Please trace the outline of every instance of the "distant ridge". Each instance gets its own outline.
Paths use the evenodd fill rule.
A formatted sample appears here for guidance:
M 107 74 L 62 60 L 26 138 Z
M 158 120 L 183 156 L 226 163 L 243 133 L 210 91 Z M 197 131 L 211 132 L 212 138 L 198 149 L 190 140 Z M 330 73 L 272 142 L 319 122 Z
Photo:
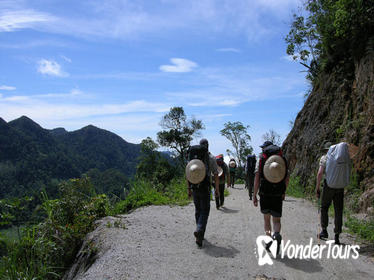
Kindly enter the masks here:
M 140 153 L 140 145 L 127 142 L 112 132 L 89 125 L 75 131 L 69 132 L 61 127 L 49 130 L 43 128 L 37 123 L 25 115 L 17 119 L 7 122 L 0 117 L 0 198 L 11 196 L 19 196 L 36 192 L 43 188 L 48 188 L 52 182 L 78 177 L 92 169 L 103 171 L 113 168 L 128 178 L 134 176 Z

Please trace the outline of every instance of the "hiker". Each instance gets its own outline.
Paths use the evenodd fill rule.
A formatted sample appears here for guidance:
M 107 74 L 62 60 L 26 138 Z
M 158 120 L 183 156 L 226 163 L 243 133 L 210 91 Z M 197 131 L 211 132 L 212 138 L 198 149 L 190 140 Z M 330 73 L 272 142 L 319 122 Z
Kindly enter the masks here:
M 235 159 L 233 158 L 231 158 L 229 162 L 229 168 L 230 178 L 230 182 L 229 187 L 232 186 L 230 187 L 234 188 L 235 180 L 236 169 L 237 165 Z
M 219 187 L 219 195 L 217 196 L 218 195 L 215 196 L 216 206 L 217 210 L 224 205 L 224 198 L 225 182 L 226 180 L 227 186 L 228 186 L 230 182 L 230 177 L 228 167 L 224 160 L 223 154 L 219 154 L 221 155 L 216 156 L 216 160 L 218 167 Z
M 319 238 L 324 239 L 328 239 L 327 225 L 328 227 L 328 209 L 333 202 L 335 215 L 334 218 L 335 225 L 334 229 L 335 237 L 335 244 L 340 244 L 339 236 L 342 231 L 344 196 L 344 188 L 349 184 L 351 169 L 351 156 L 349 152 L 349 145 L 344 142 L 329 147 L 330 143 L 325 144 L 325 150 L 328 149 L 328 153 L 320 158 L 319 169 L 317 174 L 316 191 L 316 195 L 319 200 L 320 196 L 320 185 L 324 174 L 323 186 L 321 198 L 321 216 L 320 221 L 322 229 L 321 233 L 319 234 Z
M 201 139 L 200 145 L 190 146 L 188 153 L 188 158 L 189 162 L 186 167 L 186 173 L 188 192 L 189 197 L 193 196 L 193 199 L 195 207 L 196 230 L 193 232 L 196 239 L 196 244 L 200 247 L 202 247 L 205 232 L 210 210 L 210 188 L 212 180 L 211 173 L 214 177 L 215 185 L 215 193 L 220 195 L 219 188 L 218 168 L 215 157 L 209 153 L 208 147 L 209 145 L 207 139 Z
M 249 198 L 251 200 L 252 200 L 253 188 L 255 174 L 254 174 L 256 163 L 256 156 L 254 155 L 247 155 L 247 158 L 245 166 L 245 171 L 246 181 L 245 187 L 248 188 Z
M 258 205 L 257 193 L 259 192 L 260 198 L 260 204 L 261 212 L 264 216 L 264 227 L 266 235 L 271 236 L 273 240 L 277 240 L 277 255 L 279 252 L 280 244 L 282 238 L 280 234 L 281 227 L 282 205 L 289 179 L 286 160 L 283 156 L 280 148 L 269 141 L 265 141 L 260 147 L 262 148 L 262 152 L 259 156 L 258 162 L 256 163 L 253 202 L 254 206 L 257 207 Z M 274 232 L 273 237 L 271 234 L 272 230 L 271 223 L 271 216 L 272 218 Z M 267 243 L 266 249 L 270 248 L 271 243 Z

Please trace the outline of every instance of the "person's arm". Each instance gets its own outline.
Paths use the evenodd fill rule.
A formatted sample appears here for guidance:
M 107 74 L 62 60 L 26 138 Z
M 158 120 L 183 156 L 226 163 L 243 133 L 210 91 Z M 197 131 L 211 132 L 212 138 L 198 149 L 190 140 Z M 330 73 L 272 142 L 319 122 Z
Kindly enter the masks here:
M 316 197 L 319 198 L 320 196 L 320 184 L 323 176 L 324 170 L 325 169 L 324 166 L 320 165 L 317 175 L 316 190 Z
M 227 187 L 229 187 L 230 181 L 230 174 L 227 164 L 225 167 L 226 176 L 225 174 L 226 178 L 226 183 Z
M 253 196 L 253 203 L 256 208 L 258 205 L 257 195 L 259 187 L 259 183 L 260 179 L 259 172 L 256 172 L 255 175 L 254 187 Z
M 286 192 L 289 182 L 289 173 L 287 173 L 287 175 L 284 181 L 285 183 L 285 192 L 282 196 L 283 201 L 285 198 Z

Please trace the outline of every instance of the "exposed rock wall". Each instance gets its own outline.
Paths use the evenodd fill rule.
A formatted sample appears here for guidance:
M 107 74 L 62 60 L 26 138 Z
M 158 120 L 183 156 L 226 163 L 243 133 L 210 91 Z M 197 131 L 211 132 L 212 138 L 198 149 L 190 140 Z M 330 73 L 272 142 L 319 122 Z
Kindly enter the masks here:
M 369 190 L 374 188 L 374 53 L 367 55 L 355 64 L 354 80 L 339 79 L 339 73 L 332 73 L 326 74 L 317 82 L 296 119 L 293 128 L 283 144 L 283 150 L 289 161 L 290 169 L 294 175 L 299 176 L 305 187 L 314 188 L 319 159 L 323 153 L 322 146 L 325 141 L 336 143 L 344 139 L 349 142 L 359 146 L 359 153 L 354 161 L 354 166 L 357 176 L 359 186 L 363 193 L 361 197 L 361 207 L 363 211 L 370 207 L 374 198 L 374 192 Z

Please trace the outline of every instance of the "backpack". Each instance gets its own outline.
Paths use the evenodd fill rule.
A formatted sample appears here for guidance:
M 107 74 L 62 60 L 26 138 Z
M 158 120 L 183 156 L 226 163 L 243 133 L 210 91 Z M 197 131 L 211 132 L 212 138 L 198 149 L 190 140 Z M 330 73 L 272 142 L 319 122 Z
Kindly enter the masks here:
M 255 170 L 256 162 L 256 156 L 254 155 L 249 155 L 247 156 L 246 169 L 246 174 L 249 175 L 253 175 L 253 174 Z
M 285 161 L 286 165 L 286 170 L 287 168 L 287 162 L 282 153 L 281 148 L 275 145 L 270 145 L 263 149 L 263 153 L 260 156 L 259 161 L 260 183 L 260 193 L 261 195 L 270 196 L 280 196 L 284 194 L 286 190 L 286 185 L 283 179 L 280 183 L 272 183 L 266 180 L 263 173 L 263 169 L 266 161 L 269 158 L 273 155 L 278 155 L 282 157 Z
M 332 188 L 337 189 L 343 188 L 348 185 L 350 180 L 351 166 L 351 162 L 348 150 L 348 145 L 344 142 L 331 146 L 327 154 L 326 171 L 326 177 L 325 175 L 327 185 Z
M 203 145 L 194 145 L 189 147 L 187 154 L 188 154 L 188 161 L 190 161 L 194 159 L 198 159 L 202 161 L 204 164 L 206 168 L 206 175 L 203 181 L 198 184 L 191 184 L 192 189 L 193 188 L 198 188 L 201 186 L 210 185 L 210 176 L 209 171 L 210 173 L 209 162 L 209 153 L 207 147 Z

